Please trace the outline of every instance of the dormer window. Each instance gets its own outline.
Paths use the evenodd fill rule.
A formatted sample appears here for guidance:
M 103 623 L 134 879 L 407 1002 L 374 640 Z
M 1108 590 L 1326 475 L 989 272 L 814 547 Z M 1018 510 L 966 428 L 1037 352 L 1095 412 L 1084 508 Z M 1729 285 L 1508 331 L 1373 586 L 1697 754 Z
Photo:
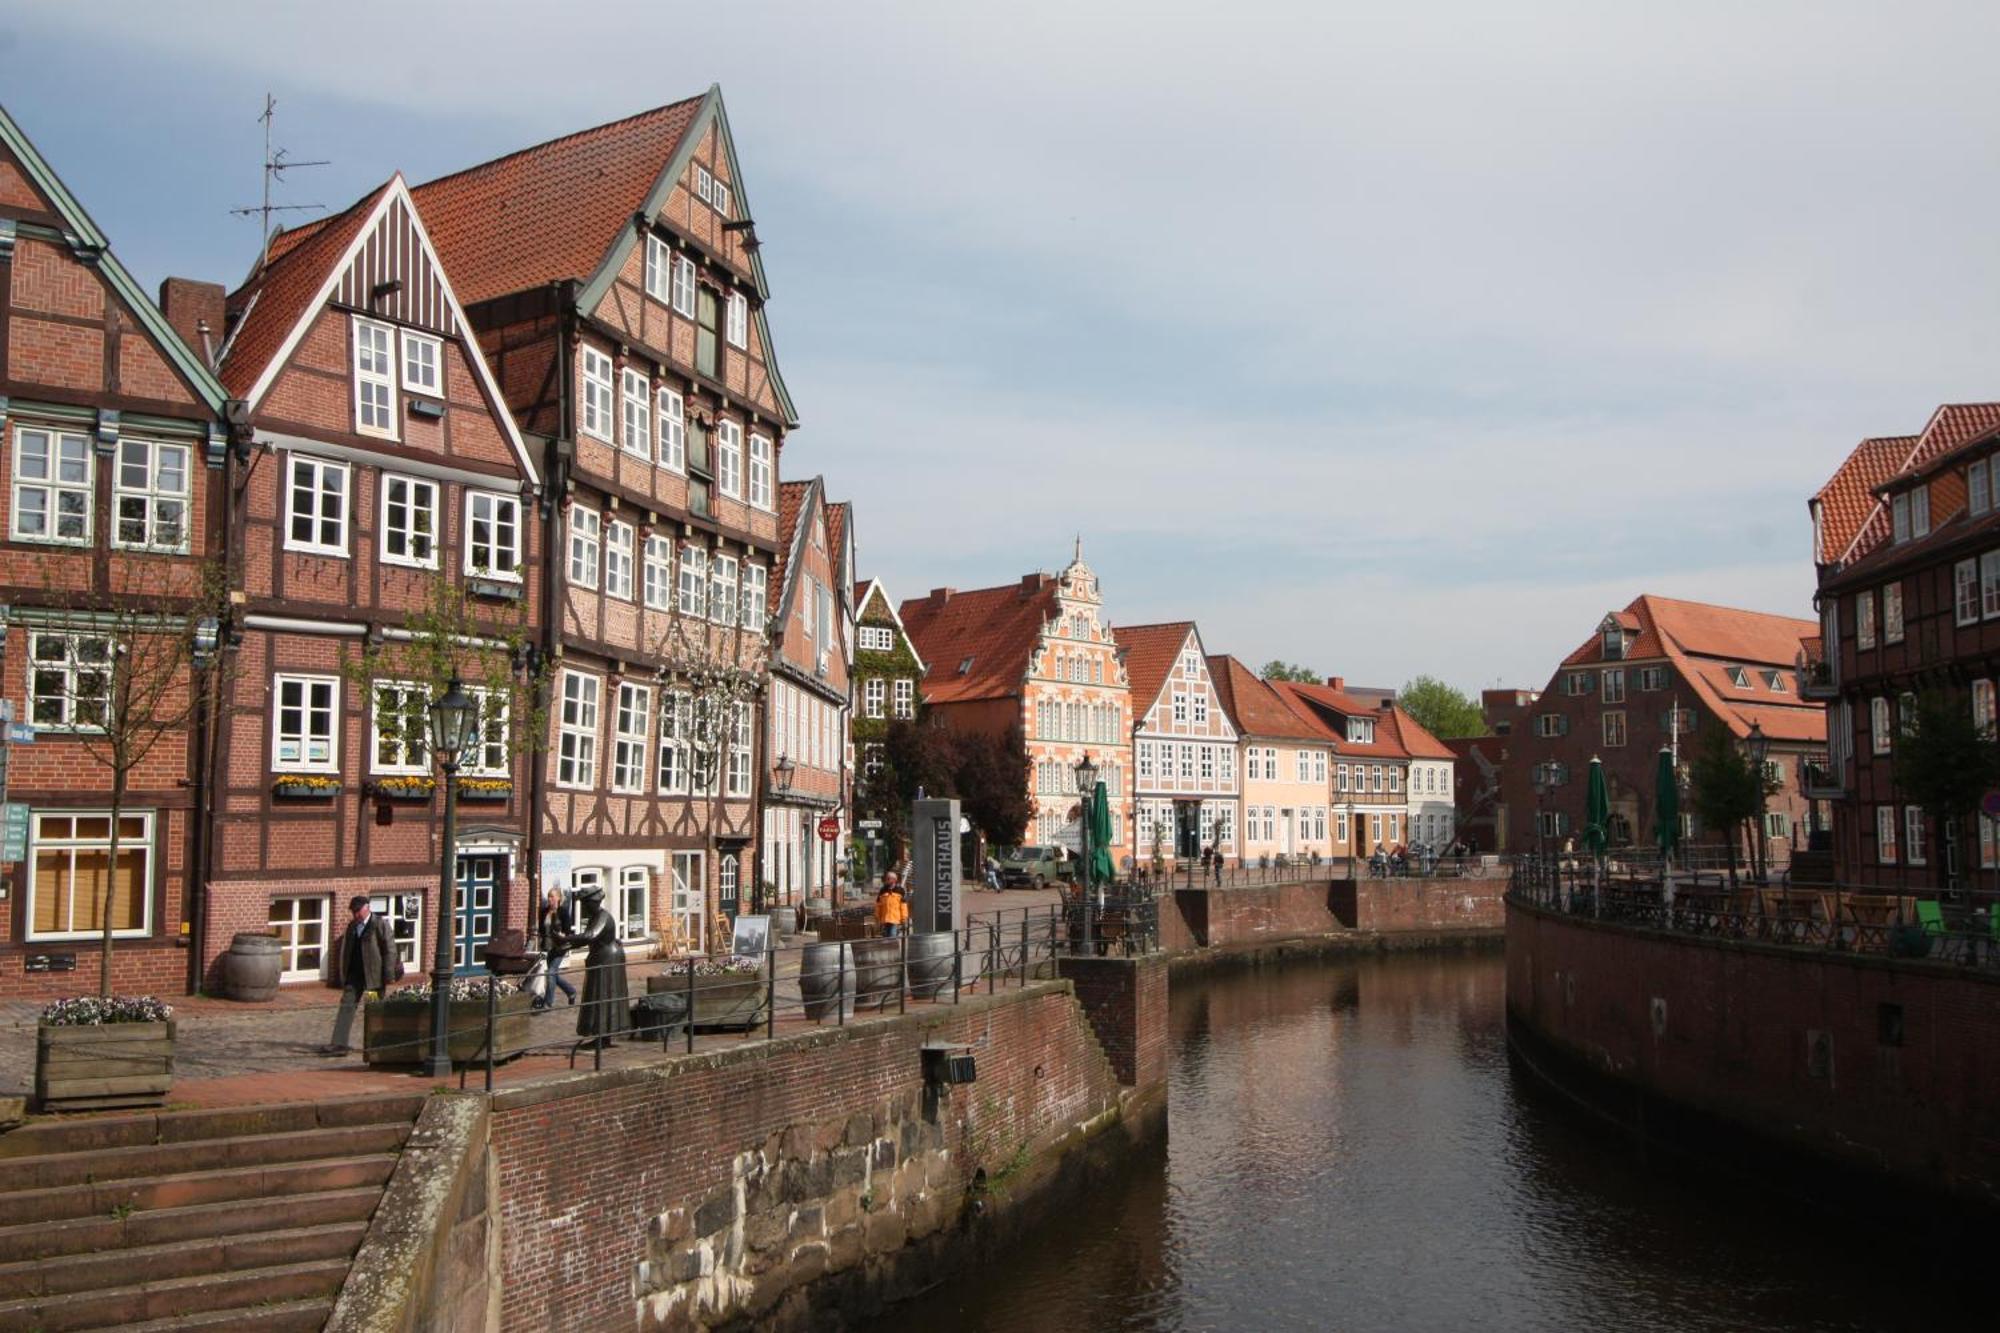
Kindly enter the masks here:
M 1783 672 L 1777 669 L 1765 669 L 1763 674 L 1767 688 L 1772 692 L 1787 693 Z
M 967 656 L 960 663 L 958 669 L 958 674 L 963 675 L 968 674 L 972 666 L 974 660 L 974 656 Z
M 1350 743 L 1359 744 L 1372 744 L 1375 737 L 1375 725 L 1373 719 L 1349 718 L 1347 724 L 1347 738 Z
M 1605 629 L 1603 635 L 1603 655 L 1606 660 L 1622 660 L 1625 652 L 1625 639 L 1623 630 L 1615 625 Z
M 1891 500 L 1892 523 L 1892 542 L 1899 544 L 1927 536 L 1930 530 L 1929 496 L 1928 486 L 1919 486 L 1897 495 Z
M 1747 671 L 1742 666 L 1731 666 L 1727 668 L 1729 680 L 1733 686 L 1740 689 L 1750 689 L 1750 683 Z
M 1989 459 L 1982 459 L 1969 465 L 1967 471 L 1968 511 L 1973 515 L 1982 515 L 1992 509 L 1991 464 Z

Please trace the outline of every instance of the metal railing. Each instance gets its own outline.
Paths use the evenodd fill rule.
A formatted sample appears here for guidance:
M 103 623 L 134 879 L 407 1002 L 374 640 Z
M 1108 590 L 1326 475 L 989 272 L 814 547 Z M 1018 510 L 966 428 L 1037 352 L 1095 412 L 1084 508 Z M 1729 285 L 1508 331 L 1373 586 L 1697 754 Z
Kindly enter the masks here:
M 1514 863 L 1508 897 L 1515 902 L 1565 914 L 1706 938 L 1749 940 L 1815 950 L 1933 960 L 2000 973 L 2000 891 L 1963 891 L 1954 897 L 1937 891 L 1897 893 L 1850 887 L 1800 887 L 1783 880 L 1758 884 L 1739 876 L 1733 888 L 1727 876 L 1713 871 L 1676 869 L 1669 877 L 1658 868 L 1574 858 L 1522 857 Z

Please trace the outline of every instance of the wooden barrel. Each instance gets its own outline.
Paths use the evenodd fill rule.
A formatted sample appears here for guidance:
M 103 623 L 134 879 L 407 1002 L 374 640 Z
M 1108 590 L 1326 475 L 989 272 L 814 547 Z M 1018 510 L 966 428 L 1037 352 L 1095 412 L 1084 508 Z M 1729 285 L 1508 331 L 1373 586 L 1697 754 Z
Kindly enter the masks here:
M 923 998 L 932 998 L 951 985 L 953 978 L 953 952 L 955 936 L 951 931 L 912 934 L 908 942 L 908 975 L 912 995 Z
M 857 988 L 856 968 L 851 945 L 846 942 L 821 942 L 806 945 L 803 951 L 799 980 L 805 1013 L 810 1019 L 821 1020 L 835 1013 L 837 1004 L 845 1003 L 847 1013 L 851 1015 Z
M 855 1005 L 861 1008 L 880 1008 L 897 997 L 900 992 L 902 957 L 900 940 L 893 938 L 854 939 L 850 945 L 856 977 Z
M 232 1000 L 253 1002 L 269 1000 L 277 993 L 282 966 L 280 942 L 276 936 L 259 933 L 239 933 L 234 936 L 231 949 L 222 957 L 223 990 L 226 996 Z

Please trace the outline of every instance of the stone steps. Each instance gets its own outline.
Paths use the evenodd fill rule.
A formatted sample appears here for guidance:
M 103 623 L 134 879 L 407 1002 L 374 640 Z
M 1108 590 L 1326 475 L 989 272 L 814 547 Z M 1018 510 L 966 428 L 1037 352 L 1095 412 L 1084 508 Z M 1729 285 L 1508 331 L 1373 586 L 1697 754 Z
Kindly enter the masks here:
M 325 1102 L 38 1121 L 0 1137 L 0 1330 L 188 1329 L 301 1331 L 323 1327 L 426 1098 L 421 1093 Z

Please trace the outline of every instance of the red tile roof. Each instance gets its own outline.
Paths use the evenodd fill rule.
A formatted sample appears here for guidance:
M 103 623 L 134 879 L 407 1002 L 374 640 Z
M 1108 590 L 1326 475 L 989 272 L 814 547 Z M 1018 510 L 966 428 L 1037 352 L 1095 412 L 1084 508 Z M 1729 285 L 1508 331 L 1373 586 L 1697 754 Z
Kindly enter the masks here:
M 946 703 L 1019 696 L 1045 625 L 1057 615 L 1057 581 L 1049 575 L 1030 575 L 1017 584 L 906 600 L 898 612 L 917 652 L 929 666 L 921 684 L 927 703 Z
M 231 313 L 240 312 L 240 323 L 232 331 L 219 374 L 225 386 L 235 397 L 246 397 L 301 318 L 385 192 L 395 183 L 391 179 L 342 212 L 317 224 L 309 235 L 286 247 L 264 264 L 227 302 Z
M 1399 759 L 1412 757 L 1404 745 L 1394 718 L 1395 709 L 1382 709 L 1372 700 L 1365 701 L 1329 686 L 1287 681 L 1272 681 L 1271 687 L 1335 733 L 1339 754 Z M 1344 728 L 1334 728 L 1328 717 L 1361 717 L 1375 720 L 1374 742 L 1364 743 L 1346 740 Z
M 467 305 L 565 279 L 585 280 L 594 273 L 622 229 L 629 227 L 694 121 L 703 97 L 693 97 L 527 148 L 416 187 L 413 192 L 461 301 Z
M 781 481 L 779 489 L 777 552 L 773 559 L 770 577 L 772 588 L 782 595 L 786 568 L 795 539 L 796 530 L 807 495 L 813 483 L 809 481 Z
M 1142 718 L 1157 699 L 1182 649 L 1195 629 L 1194 623 L 1190 621 L 1136 626 L 1120 626 L 1113 629 L 1114 638 L 1123 651 L 1131 697 L 1132 716 L 1136 720 Z
M 1223 706 L 1242 739 L 1274 738 L 1332 743 L 1333 733 L 1312 715 L 1297 708 L 1239 660 L 1229 655 L 1210 655 L 1207 660 L 1210 674 Z
M 847 535 L 847 522 L 851 505 L 847 502 L 833 502 L 828 505 L 826 513 L 828 546 L 836 572 L 845 565 L 845 543 Z
M 1891 537 L 1890 513 L 1877 493 L 1899 479 L 1919 476 L 1965 445 L 2000 430 L 2000 403 L 1941 404 L 1918 435 L 1864 439 L 1814 497 L 1820 517 L 1820 536 L 1815 558 L 1821 564 L 1849 564 L 1878 548 Z
M 1390 709 L 1402 748 L 1414 758 L 1449 760 L 1456 759 L 1456 753 L 1400 706 L 1395 706 Z

